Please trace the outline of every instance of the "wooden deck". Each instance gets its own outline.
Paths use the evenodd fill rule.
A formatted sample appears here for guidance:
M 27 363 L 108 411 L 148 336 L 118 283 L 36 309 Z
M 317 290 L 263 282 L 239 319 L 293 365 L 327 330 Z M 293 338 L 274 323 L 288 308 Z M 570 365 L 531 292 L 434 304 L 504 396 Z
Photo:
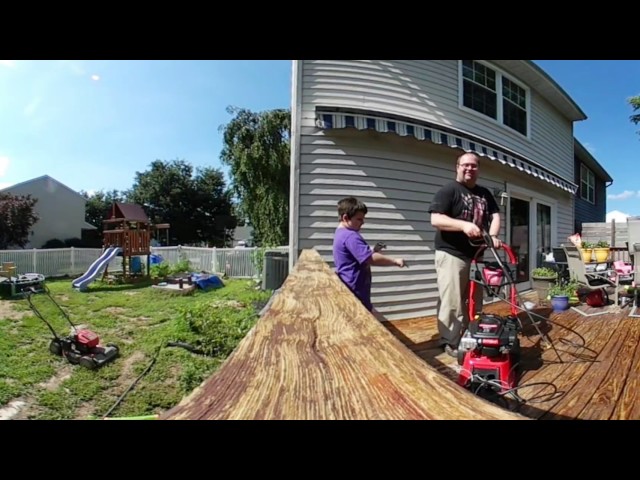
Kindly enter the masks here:
M 539 336 L 523 312 L 519 316 L 525 325 L 525 335 L 522 339 L 522 373 L 518 383 L 520 387 L 517 392 L 524 402 L 511 406 L 520 413 L 535 419 L 640 419 L 640 404 L 637 400 L 640 384 L 640 318 L 630 318 L 628 308 L 620 310 L 616 313 L 590 317 L 583 316 L 571 310 L 558 314 L 547 308 L 536 308 L 534 312 L 550 320 L 541 322 L 541 328 L 549 337 L 556 348 L 542 349 Z M 385 326 L 417 355 L 427 363 L 452 380 L 457 379 L 458 363 L 436 346 L 437 328 L 435 317 L 401 321 L 386 322 Z M 505 315 L 509 315 L 509 306 L 503 302 L 485 307 L 484 312 Z
M 635 401 L 639 387 L 640 339 L 640 318 L 628 318 L 628 310 L 588 318 L 572 311 L 554 315 L 549 309 L 539 308 L 533 311 L 544 318 L 538 324 L 552 341 L 553 348 L 543 348 L 540 338 L 527 316 L 523 312 L 522 372 L 517 393 L 522 402 L 512 402 L 504 408 L 483 399 L 456 384 L 458 363 L 436 346 L 436 322 L 434 317 L 381 323 L 362 306 L 315 251 L 310 250 L 303 253 L 269 308 L 221 367 L 178 405 L 163 414 L 160 419 L 511 419 L 640 419 L 640 402 Z M 506 302 L 484 307 L 485 311 L 502 315 L 510 313 Z
M 161 419 L 466 419 L 497 419 L 528 420 L 523 416 L 510 412 L 480 398 L 452 382 L 417 356 L 366 310 L 315 251 L 304 251 L 269 308 L 221 367 L 197 389 L 177 406 L 162 415 Z

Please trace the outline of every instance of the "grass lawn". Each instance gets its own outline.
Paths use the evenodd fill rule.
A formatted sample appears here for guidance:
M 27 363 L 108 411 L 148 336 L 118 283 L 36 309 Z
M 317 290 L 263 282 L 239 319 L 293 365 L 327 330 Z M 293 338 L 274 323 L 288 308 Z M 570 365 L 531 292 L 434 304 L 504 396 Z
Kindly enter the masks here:
M 159 414 L 175 405 L 216 370 L 255 323 L 258 313 L 272 293 L 255 290 L 255 283 L 248 280 L 226 280 L 223 288 L 206 292 L 197 289 L 192 296 L 177 296 L 151 288 L 150 284 L 110 285 L 94 282 L 86 293 L 73 291 L 70 279 L 46 281 L 51 294 L 77 325 L 83 325 L 99 334 L 101 344 L 114 343 L 120 348 L 120 356 L 113 362 L 93 372 L 49 353 L 51 333 L 42 320 L 36 317 L 25 300 L 0 300 L 0 411 L 10 406 L 20 405 L 16 419 L 83 419 L 103 416 L 112 409 L 109 417 L 137 416 Z M 45 294 L 32 296 L 33 303 L 60 335 L 68 334 L 71 327 Z M 203 351 L 208 355 L 194 354 L 183 348 L 167 347 L 167 342 L 185 342 Z M 151 367 L 114 409 L 115 403 L 152 363 Z

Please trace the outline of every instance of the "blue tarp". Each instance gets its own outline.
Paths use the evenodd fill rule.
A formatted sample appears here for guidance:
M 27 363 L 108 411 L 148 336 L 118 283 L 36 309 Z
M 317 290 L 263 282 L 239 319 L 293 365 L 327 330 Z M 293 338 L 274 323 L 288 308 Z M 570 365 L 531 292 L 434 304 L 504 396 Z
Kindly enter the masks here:
M 217 289 L 218 288 L 224 287 L 224 283 L 222 281 L 217 275 L 201 274 L 192 274 L 191 278 L 193 283 L 203 290 Z
M 153 265 L 154 265 L 162 263 L 163 259 L 162 255 L 152 254 L 150 256 L 150 264 Z

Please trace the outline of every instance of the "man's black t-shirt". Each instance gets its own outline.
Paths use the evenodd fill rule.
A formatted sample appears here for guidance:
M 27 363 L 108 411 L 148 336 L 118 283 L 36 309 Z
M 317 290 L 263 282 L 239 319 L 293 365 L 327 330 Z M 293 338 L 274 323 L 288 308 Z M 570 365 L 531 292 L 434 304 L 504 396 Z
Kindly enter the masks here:
M 493 196 L 487 188 L 477 185 L 471 189 L 456 181 L 452 181 L 441 188 L 435 195 L 428 213 L 440 213 L 456 219 L 472 222 L 482 229 L 488 231 L 492 214 L 499 212 L 499 208 Z M 452 232 L 436 229 L 435 244 L 436 250 L 441 250 L 462 259 L 472 259 L 477 252 L 478 248 L 471 245 L 467 236 L 464 232 Z

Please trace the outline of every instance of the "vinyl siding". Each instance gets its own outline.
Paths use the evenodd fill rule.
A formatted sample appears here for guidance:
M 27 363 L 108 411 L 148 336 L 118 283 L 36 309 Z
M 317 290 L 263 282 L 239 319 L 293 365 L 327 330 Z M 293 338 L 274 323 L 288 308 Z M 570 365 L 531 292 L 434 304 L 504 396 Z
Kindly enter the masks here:
M 292 260 L 304 249 L 313 248 L 333 267 L 332 240 L 338 222 L 336 204 L 342 197 L 353 195 L 364 201 L 369 209 L 361 234 L 371 245 L 380 240 L 387 245 L 386 254 L 406 259 L 410 268 L 373 267 L 372 299 L 375 307 L 389 320 L 435 315 L 438 298 L 433 246 L 435 231 L 430 224 L 427 211 L 435 193 L 442 185 L 455 177 L 455 159 L 460 150 L 394 134 L 351 129 L 319 130 L 315 124 L 315 106 L 364 109 L 426 121 L 482 137 L 548 167 L 569 181 L 573 179 L 573 140 L 571 124 L 532 91 L 532 138 L 528 139 L 458 107 L 458 61 L 311 61 L 298 61 L 298 93 L 294 95 L 294 111 L 299 127 L 293 131 L 292 182 L 296 187 L 292 192 Z M 562 243 L 573 231 L 573 196 L 541 180 L 483 157 L 481 164 L 481 184 L 491 190 L 509 185 L 528 189 L 554 199 L 557 217 L 556 244 Z M 503 236 L 506 228 L 505 207 L 501 207 Z
M 40 248 L 49 240 L 56 238 L 63 241 L 72 238 L 81 238 L 82 229 L 85 225 L 85 209 L 86 203 L 83 198 L 55 180 L 48 178 L 40 178 L 31 182 L 26 182 L 9 188 L 4 191 L 13 195 L 30 195 L 38 200 L 34 208 L 35 213 L 39 216 L 39 220 L 34 224 L 27 248 Z
M 459 107 L 459 60 L 304 60 L 302 66 L 303 126 L 313 126 L 315 119 L 314 111 L 317 106 L 355 108 L 404 116 L 459 130 L 489 140 L 526 157 L 568 180 L 573 179 L 573 125 L 534 89 L 530 89 L 530 139 L 485 116 Z M 522 81 L 506 69 L 513 63 L 502 61 L 494 61 L 492 67 L 506 74 L 527 87 Z
M 457 150 L 413 139 L 367 131 L 334 130 L 326 132 L 304 133 L 301 137 L 300 192 L 298 211 L 298 244 L 300 249 L 315 248 L 329 265 L 333 267 L 332 242 L 338 221 L 336 203 L 345 196 L 354 195 L 366 203 L 369 211 L 361 233 L 370 245 L 380 240 L 387 245 L 386 254 L 404 258 L 411 266 L 405 270 L 392 267 L 373 267 L 372 299 L 376 308 L 390 320 L 435 314 L 436 303 L 438 299 L 433 245 L 435 230 L 431 227 L 427 211 L 436 191 L 455 176 L 454 167 Z M 504 188 L 505 182 L 527 188 L 535 188 L 550 196 L 557 192 L 563 194 L 558 206 L 559 218 L 572 221 L 573 216 L 570 195 L 523 174 L 517 174 L 490 160 L 482 160 L 482 184 L 490 189 Z M 569 236 L 570 230 L 559 228 L 559 236 Z M 503 239 L 506 224 L 503 207 Z
M 594 173 L 595 181 L 595 205 L 582 198 L 581 193 L 580 170 L 581 162 L 576 158 L 574 162 L 575 168 L 575 178 L 574 182 L 580 187 L 576 194 L 575 201 L 575 229 L 580 231 L 582 223 L 595 222 L 604 222 L 606 219 L 606 187 L 604 181 Z

